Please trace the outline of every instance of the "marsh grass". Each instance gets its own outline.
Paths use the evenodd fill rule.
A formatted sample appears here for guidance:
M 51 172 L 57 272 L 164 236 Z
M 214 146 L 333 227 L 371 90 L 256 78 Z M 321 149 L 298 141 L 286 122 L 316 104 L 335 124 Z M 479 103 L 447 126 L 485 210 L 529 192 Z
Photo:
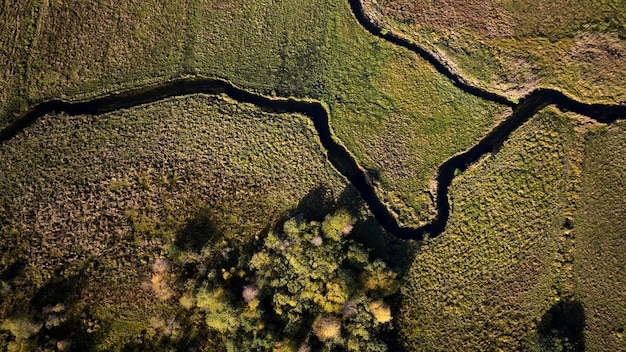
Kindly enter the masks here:
M 478 85 L 518 98 L 535 88 L 546 87 L 561 90 L 572 97 L 590 102 L 616 103 L 626 101 L 626 92 L 622 83 L 626 76 L 626 68 L 623 58 L 626 52 L 625 28 L 626 10 L 614 0 L 590 1 L 578 1 L 574 7 L 566 0 L 551 1 L 539 0 L 521 2 L 471 1 L 454 1 L 450 2 L 424 1 L 418 5 L 409 1 L 397 0 L 369 1 L 365 2 L 379 25 L 413 40 L 431 50 L 441 53 L 458 67 L 464 76 Z
M 572 291 L 571 271 L 561 256 L 572 248 L 562 227 L 565 219 L 572 215 L 579 173 L 577 167 L 582 157 L 582 137 L 576 131 L 576 118 L 548 107 L 522 126 L 502 145 L 497 154 L 488 156 L 459 176 L 453 183 L 450 194 L 452 208 L 449 222 L 442 236 L 425 243 L 417 253 L 405 279 L 402 289 L 403 298 L 399 325 L 401 341 L 406 341 L 405 348 L 412 351 L 457 350 L 532 350 L 536 342 L 536 323 L 555 301 Z
M 625 265 L 624 260 L 626 253 L 625 231 L 626 207 L 624 195 L 626 187 L 625 177 L 626 163 L 623 157 L 626 146 L 625 123 L 621 121 L 611 125 L 593 129 L 587 134 L 580 195 L 580 206 L 574 219 L 573 228 L 576 244 L 573 263 L 576 281 L 575 297 L 583 304 L 586 315 L 585 337 L 587 350 L 626 350 L 624 331 L 626 323 L 626 310 L 624 306 L 624 294 L 626 287 L 626 280 L 623 274 Z
M 417 56 L 371 35 L 362 28 L 351 14 L 347 1 L 316 0 L 312 1 L 224 1 L 142 2 L 126 1 L 113 6 L 96 1 L 79 2 L 67 0 L 43 3 L 32 40 L 32 49 L 27 53 L 16 52 L 10 59 L 21 60 L 27 55 L 26 74 L 17 81 L 23 89 L 13 96 L 31 104 L 52 98 L 83 99 L 133 87 L 165 81 L 176 77 L 199 74 L 224 78 L 239 86 L 269 95 L 306 97 L 320 100 L 327 104 L 331 112 L 331 124 L 337 136 L 366 168 L 379 170 L 382 179 L 377 190 L 403 222 L 414 226 L 432 217 L 432 203 L 428 194 L 435 167 L 453 154 L 467 148 L 488 131 L 503 110 L 501 106 L 485 102 L 461 91 Z M 15 116 L 8 114 L 0 125 L 9 125 Z

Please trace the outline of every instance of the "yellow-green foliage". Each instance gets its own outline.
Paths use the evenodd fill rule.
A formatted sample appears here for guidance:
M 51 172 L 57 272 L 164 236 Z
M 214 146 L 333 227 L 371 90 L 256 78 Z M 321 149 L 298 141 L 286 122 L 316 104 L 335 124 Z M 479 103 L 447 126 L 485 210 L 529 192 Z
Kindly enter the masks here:
M 43 325 L 43 322 L 36 322 L 31 319 L 27 317 L 19 317 L 11 319 L 5 319 L 0 326 L 1 329 L 5 330 L 9 330 L 14 337 L 17 342 L 20 343 L 35 334 L 39 332 Z
M 377 323 L 385 323 L 390 322 L 392 318 L 390 306 L 381 300 L 379 300 L 370 303 L 368 307 L 369 310 L 372 314 Z
M 536 325 L 553 303 L 571 287 L 568 270 L 562 258 L 571 245 L 565 237 L 563 226 L 566 218 L 572 215 L 582 149 L 582 136 L 575 131 L 575 116 L 547 108 L 520 127 L 496 154 L 485 158 L 461 175 L 453 184 L 450 191 L 452 210 L 445 232 L 439 237 L 424 243 L 418 251 L 400 290 L 403 298 L 398 324 L 401 340 L 410 351 L 487 350 L 531 350 L 535 348 Z
M 336 229 L 328 227 L 331 233 L 320 231 L 320 223 L 314 223 L 310 225 L 305 222 L 290 219 L 284 223 L 284 238 L 273 233 L 269 233 L 264 242 L 264 249 L 254 254 L 250 262 L 250 267 L 257 272 L 260 288 L 276 290 L 273 296 L 274 309 L 277 314 L 286 316 L 297 315 L 310 308 L 313 302 L 321 310 L 331 312 L 338 312 L 352 290 L 348 287 L 348 283 L 343 277 L 340 267 L 345 256 L 342 250 L 342 245 L 337 242 L 342 238 L 337 236 L 336 240 L 326 241 L 320 246 L 313 245 L 312 241 L 315 236 L 320 235 L 324 238 L 335 235 Z
M 321 314 L 314 321 L 312 327 L 313 332 L 321 341 L 325 342 L 335 340 L 339 338 L 341 333 L 341 322 L 339 318 L 331 315 Z
M 76 255 L 80 257 L 99 256 L 102 249 L 115 250 L 111 245 L 127 247 L 128 242 L 138 245 L 144 241 L 158 241 L 151 246 L 171 243 L 177 229 L 198 203 L 209 204 L 227 235 L 235 235 L 243 241 L 277 219 L 287 210 L 296 206 L 301 198 L 317 186 L 328 186 L 334 194 L 339 194 L 346 183 L 326 160 L 310 121 L 302 116 L 266 114 L 251 106 L 236 104 L 218 97 L 197 96 L 175 99 L 118 113 L 95 117 L 48 116 L 0 149 L 0 158 L 5 166 L 0 177 L 0 207 L 6 221 L 1 230 L 10 229 L 18 225 L 17 211 L 28 209 L 52 221 L 39 221 L 33 217 L 20 224 L 21 236 L 13 240 L 7 231 L 7 244 L 22 238 L 35 239 L 33 232 L 37 225 L 42 235 L 56 228 L 69 236 L 59 236 L 58 240 L 48 240 L 38 248 L 46 254 L 39 259 L 39 270 L 46 270 L 46 261 L 55 261 L 54 256 Z M 147 189 L 134 181 L 140 175 L 150 178 L 151 188 Z M 123 238 L 110 245 L 106 236 L 120 230 Z M 97 222 L 107 231 L 88 230 Z M 125 179 L 126 186 L 110 188 L 121 179 Z M 47 206 L 55 202 L 66 204 L 60 208 Z
M 350 291 L 347 282 L 339 277 L 326 282 L 325 287 L 326 293 L 324 296 L 316 295 L 314 297 L 314 302 L 322 308 L 322 310 L 328 313 L 339 313 L 344 303 L 349 299 Z
M 6 316 L 15 309 L 14 303 L 23 308 L 39 288 L 57 279 L 80 275 L 90 294 L 81 294 L 71 300 L 80 307 L 89 307 L 97 311 L 115 311 L 101 319 L 147 322 L 152 309 L 166 310 L 161 315 L 175 314 L 179 308 L 176 276 L 181 267 L 173 266 L 168 280 L 152 272 L 151 264 L 155 259 L 170 255 L 182 261 L 193 259 L 193 254 L 171 250 L 174 240 L 199 210 L 207 209 L 215 220 L 215 226 L 223 232 L 222 240 L 233 246 L 248 242 L 264 228 L 271 227 L 287 210 L 295 208 L 303 197 L 317 187 L 328 188 L 326 195 L 332 202 L 346 186 L 346 180 L 333 169 L 320 145 L 310 119 L 299 115 L 270 114 L 252 106 L 217 96 L 198 95 L 178 98 L 100 116 L 79 116 L 51 115 L 43 118 L 0 148 L 0 270 L 4 270 L 23 261 L 26 268 L 16 271 L 17 276 L 2 283 L 4 298 L 0 304 L 0 316 Z M 111 324 L 99 331 L 107 337 L 92 340 L 94 346 L 114 350 L 133 339 L 144 327 L 125 329 L 123 324 Z M 206 251 L 221 256 L 214 246 L 227 246 L 220 242 L 207 245 Z M 25 212 L 38 215 L 24 217 Z
M 582 169 L 582 177 L 579 207 L 573 222 L 574 227 L 572 232 L 576 243 L 573 253 L 573 265 L 576 284 L 574 297 L 584 306 L 585 316 L 585 340 L 587 351 L 617 351 L 626 350 L 626 337 L 623 330 L 626 325 L 626 308 L 624 304 L 624 294 L 626 290 L 626 278 L 624 274 L 626 253 L 626 161 L 624 157 L 626 150 L 626 124 L 621 121 L 607 127 L 593 128 L 586 137 L 585 157 Z
M 387 268 L 384 262 L 377 260 L 371 264 L 367 253 L 362 246 L 342 235 L 341 229 L 353 220 L 344 210 L 326 216 L 324 223 L 308 222 L 294 218 L 285 221 L 281 234 L 270 232 L 247 264 L 253 276 L 246 279 L 255 283 L 245 285 L 242 291 L 244 301 L 249 300 L 249 291 L 260 287 L 259 298 L 254 300 L 254 306 L 245 305 L 241 328 L 235 336 L 229 337 L 238 348 L 246 350 L 263 346 L 274 346 L 283 335 L 291 341 L 298 341 L 306 347 L 308 341 L 307 332 L 311 331 L 328 348 L 335 344 L 353 350 L 374 350 L 366 346 L 376 346 L 384 348 L 385 344 L 379 339 L 379 335 L 390 328 L 391 314 L 390 307 L 381 300 L 382 296 L 392 294 L 397 287 L 396 273 Z M 358 278 L 362 274 L 371 278 L 365 286 Z M 330 236 L 335 236 L 333 240 L 324 240 Z M 321 241 L 313 241 L 317 238 L 325 238 Z
M 327 215 L 321 227 L 324 234 L 329 238 L 335 241 L 340 241 L 342 236 L 349 234 L 351 227 L 352 223 L 354 220 L 351 215 L 344 211 L 339 211 L 338 213 L 332 214 Z
M 272 352 L 299 352 L 298 347 L 298 346 L 295 341 L 294 341 L 286 339 L 275 344 L 272 349 Z
M 399 287 L 399 283 L 396 279 L 398 274 L 388 268 L 384 262 L 380 260 L 376 260 L 372 263 L 367 265 L 362 272 L 360 276 L 361 283 L 366 290 L 379 291 L 385 296 L 387 296 L 395 293 Z
M 207 326 L 220 332 L 221 333 L 232 333 L 239 327 L 239 312 L 232 307 L 229 302 L 225 292 L 221 287 L 214 290 L 210 290 L 205 286 L 200 289 L 196 296 L 196 306 L 205 313 L 206 321 Z

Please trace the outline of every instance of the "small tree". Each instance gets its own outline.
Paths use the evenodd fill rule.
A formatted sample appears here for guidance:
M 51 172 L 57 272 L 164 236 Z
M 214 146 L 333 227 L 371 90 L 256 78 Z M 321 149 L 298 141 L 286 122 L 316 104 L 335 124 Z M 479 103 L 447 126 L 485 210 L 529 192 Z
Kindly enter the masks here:
M 391 320 L 391 311 L 381 298 L 398 291 L 397 275 L 380 260 L 371 261 L 367 252 L 361 245 L 345 236 L 352 230 L 353 219 L 345 210 L 326 216 L 322 223 L 290 219 L 285 222 L 282 234 L 269 233 L 260 249 L 251 257 L 248 270 L 255 274 L 255 283 L 261 290 L 261 294 L 272 305 L 266 310 L 273 312 L 283 324 L 283 331 L 295 339 L 303 337 L 306 331 L 312 331 L 319 341 L 328 345 L 333 344 L 348 347 L 341 335 L 352 336 L 351 345 L 358 349 L 366 345 L 383 344 L 375 338 L 377 332 L 388 327 Z
M 332 315 L 320 314 L 314 321 L 312 326 L 312 330 L 319 340 L 325 342 L 336 340 L 340 337 L 341 326 L 341 322 L 338 317 Z

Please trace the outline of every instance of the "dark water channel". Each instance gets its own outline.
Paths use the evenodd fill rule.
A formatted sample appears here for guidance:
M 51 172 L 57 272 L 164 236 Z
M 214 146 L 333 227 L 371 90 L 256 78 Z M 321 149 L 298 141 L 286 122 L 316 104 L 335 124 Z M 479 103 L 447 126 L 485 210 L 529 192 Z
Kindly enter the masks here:
M 360 167 L 344 146 L 336 142 L 329 124 L 329 114 L 325 107 L 319 102 L 286 98 L 270 98 L 241 89 L 224 80 L 208 78 L 185 78 L 154 86 L 141 88 L 80 102 L 70 102 L 59 100 L 52 100 L 37 105 L 32 108 L 21 118 L 11 126 L 0 132 L 0 144 L 4 143 L 46 114 L 55 113 L 64 113 L 71 116 L 78 115 L 100 115 L 118 110 L 158 101 L 171 97 L 202 93 L 209 94 L 224 94 L 237 101 L 256 105 L 264 111 L 274 113 L 299 113 L 308 116 L 313 122 L 323 146 L 327 151 L 329 162 L 351 182 L 360 193 L 374 215 L 385 229 L 403 238 L 415 238 L 420 239 L 424 230 L 405 228 L 401 227 L 375 193 L 373 185 L 365 170 Z
M 538 89 L 533 91 L 517 103 L 504 96 L 470 84 L 462 77 L 453 71 L 431 53 L 418 45 L 381 28 L 367 18 L 363 10 L 361 0 L 349 0 L 352 12 L 359 23 L 371 34 L 414 52 L 432 65 L 438 72 L 451 80 L 459 89 L 486 100 L 495 102 L 513 108 L 512 114 L 497 126 L 476 144 L 468 150 L 449 159 L 440 165 L 436 178 L 437 182 L 436 208 L 438 214 L 435 220 L 423 227 L 415 229 L 399 227 L 392 232 L 399 237 L 406 238 L 423 239 L 425 233 L 429 233 L 429 237 L 434 237 L 442 233 L 449 217 L 450 208 L 448 196 L 448 189 L 456 173 L 465 171 L 469 165 L 480 159 L 484 154 L 492 152 L 508 138 L 512 132 L 543 108 L 549 105 L 555 105 L 562 111 L 571 111 L 588 117 L 600 123 L 610 123 L 618 119 L 626 118 L 626 106 L 622 105 L 588 104 L 582 103 L 568 97 L 559 91 L 551 89 Z

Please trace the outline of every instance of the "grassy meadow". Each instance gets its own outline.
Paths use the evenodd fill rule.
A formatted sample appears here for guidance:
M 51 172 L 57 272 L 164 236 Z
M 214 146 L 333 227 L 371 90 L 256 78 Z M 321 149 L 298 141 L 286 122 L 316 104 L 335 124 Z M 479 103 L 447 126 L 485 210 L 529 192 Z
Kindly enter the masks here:
M 582 117 L 547 106 L 518 129 L 504 144 L 457 177 L 450 188 L 450 219 L 442 236 L 419 243 L 398 241 L 380 229 L 345 178 L 332 167 L 308 117 L 296 114 L 274 114 L 223 96 L 193 94 L 95 116 L 46 115 L 0 147 L 0 350 L 85 350 L 106 351 L 173 350 L 226 351 L 225 339 L 207 327 L 205 315 L 225 295 L 219 288 L 205 298 L 205 313 L 196 309 L 200 281 L 244 281 L 240 259 L 282 220 L 302 212 L 308 220 L 319 220 L 338 203 L 359 214 L 355 224 L 345 223 L 372 257 L 385 259 L 401 277 L 400 295 L 391 307 L 384 305 L 385 321 L 395 326 L 388 337 L 407 351 L 502 350 L 544 351 L 583 342 L 589 350 L 625 350 L 623 256 L 625 123 L 597 126 Z M 0 4 L 0 130 L 12 125 L 30 106 L 52 99 L 77 101 L 188 76 L 219 77 L 250 91 L 270 96 L 311 98 L 328 106 L 332 131 L 370 175 L 380 197 L 406 226 L 420 226 L 434 217 L 433 180 L 438 166 L 453 155 L 469 148 L 510 113 L 510 109 L 463 92 L 420 57 L 368 33 L 351 14 L 348 1 L 316 0 L 162 0 L 32 0 Z M 537 87 L 552 87 L 583 101 L 626 102 L 625 14 L 619 0 L 583 1 L 574 7 L 565 0 L 523 2 L 418 2 L 379 0 L 368 2 L 368 14 L 384 27 L 443 54 L 473 83 L 516 98 Z M 564 308 L 584 306 L 585 331 L 564 336 L 554 322 Z M 275 344 L 275 351 L 287 351 L 294 346 Z
M 624 121 L 613 125 L 594 128 L 587 134 L 580 197 L 580 205 L 576 214 L 573 233 L 575 241 L 573 268 L 576 281 L 575 296 L 584 304 L 587 326 L 585 333 L 587 349 L 591 351 L 616 351 L 626 349 L 626 337 L 623 332 L 626 325 L 626 279 L 624 275 L 626 244 L 625 232 L 626 206 L 623 195 L 626 188 L 624 178 L 625 162 L 623 158 L 626 142 Z
M 0 258 L 2 294 L 0 301 L 0 316 L 22 329 L 2 326 L 0 341 L 9 341 L 9 330 L 28 334 L 25 325 L 45 322 L 46 339 L 40 334 L 23 341 L 26 350 L 39 346 L 50 347 L 67 340 L 88 342 L 98 350 L 122 350 L 142 338 L 142 331 L 174 341 L 176 346 L 203 346 L 221 341 L 206 330 L 200 342 L 194 342 L 196 319 L 177 302 L 183 293 L 193 288 L 193 271 L 230 256 L 237 261 L 238 252 L 292 210 L 300 209 L 310 216 L 321 216 L 345 192 L 346 181 L 328 162 L 310 120 L 300 115 L 265 113 L 250 105 L 240 104 L 219 96 L 195 95 L 172 99 L 100 116 L 48 115 L 0 147 L 0 160 L 4 167 L 0 177 Z M 66 308 L 53 314 L 48 311 L 59 303 Z
M 573 245 L 563 225 L 572 216 L 575 208 L 584 141 L 575 117 L 547 107 L 512 134 L 495 155 L 486 157 L 457 178 L 450 189 L 451 215 L 445 231 L 440 237 L 425 242 L 417 252 L 402 285 L 402 297 L 398 310 L 398 330 L 407 351 L 486 351 L 541 350 L 537 326 L 546 312 L 558 301 L 571 295 L 573 290 L 572 269 L 567 259 Z
M 100 2 L 50 1 L 41 4 L 41 23 L 37 26 L 26 67 L 27 73 L 19 82 L 24 89 L 26 102 L 33 103 L 56 97 L 81 99 L 130 87 L 165 81 L 179 76 L 200 74 L 225 78 L 242 87 L 270 95 L 308 97 L 324 101 L 330 107 L 332 128 L 362 165 L 378 175 L 378 191 L 404 222 L 415 226 L 432 216 L 429 184 L 437 165 L 455 153 L 467 148 L 488 131 L 504 111 L 501 106 L 483 101 L 460 91 L 417 56 L 370 35 L 354 19 L 347 3 L 324 0 L 305 2 L 291 0 L 279 1 L 196 1 L 161 2 L 157 4 L 127 1 L 114 6 Z M 10 115 L 0 125 L 5 127 L 11 120 Z
M 6 127 L 7 123 L 16 117 L 12 113 L 18 114 L 27 107 L 27 102 L 24 96 L 23 86 L 26 75 L 27 60 L 30 54 L 30 50 L 40 18 L 38 11 L 39 8 L 36 1 L 25 1 L 19 6 L 6 1 L 1 4 L 0 19 L 0 102 L 0 129 Z
M 379 24 L 432 50 L 441 53 L 471 81 L 480 86 L 517 98 L 535 88 L 544 87 L 554 88 L 580 100 L 613 104 L 626 101 L 626 91 L 623 83 L 626 78 L 626 61 L 622 59 L 626 54 L 626 8 L 620 0 L 588 0 L 573 2 L 567 0 L 499 1 L 426 1 L 414 2 L 402 0 L 365 0 L 371 17 Z

